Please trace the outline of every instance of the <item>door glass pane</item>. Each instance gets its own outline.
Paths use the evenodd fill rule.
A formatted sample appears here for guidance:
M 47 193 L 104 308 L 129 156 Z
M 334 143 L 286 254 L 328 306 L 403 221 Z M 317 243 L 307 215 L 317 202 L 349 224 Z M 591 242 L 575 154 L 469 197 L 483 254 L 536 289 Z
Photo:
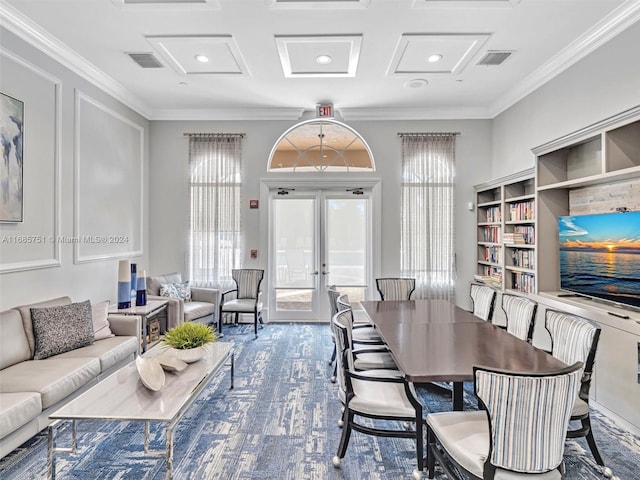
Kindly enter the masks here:
M 347 199 L 327 199 L 326 218 L 326 233 L 327 237 L 326 254 L 327 264 L 325 270 L 330 272 L 325 280 L 326 285 L 332 284 L 337 286 L 340 291 L 345 289 L 339 287 L 366 287 L 366 273 L 365 269 L 367 254 L 367 198 L 349 198 Z M 352 303 L 359 300 L 349 298 Z
M 293 289 L 280 289 L 276 288 L 276 309 L 279 311 L 311 311 L 313 306 L 313 290 Z
M 315 223 L 315 198 L 290 198 L 284 199 L 278 198 L 273 200 L 274 226 L 274 240 L 277 270 L 276 279 L 276 288 L 288 288 L 299 289 L 315 287 L 314 265 L 315 247 L 314 241 Z

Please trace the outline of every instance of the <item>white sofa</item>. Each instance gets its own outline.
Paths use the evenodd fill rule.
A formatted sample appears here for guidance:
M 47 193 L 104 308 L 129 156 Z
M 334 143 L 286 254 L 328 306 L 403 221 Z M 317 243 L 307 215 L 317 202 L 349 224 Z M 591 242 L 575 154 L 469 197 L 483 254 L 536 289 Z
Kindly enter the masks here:
M 0 459 L 50 424 L 49 415 L 70 400 L 135 358 L 140 348 L 141 319 L 137 316 L 108 315 L 109 326 L 114 336 L 95 341 L 90 345 L 49 357 L 43 360 L 34 360 L 35 342 L 30 308 L 71 305 L 70 297 L 61 297 L 46 301 L 9 309 L 0 313 Z

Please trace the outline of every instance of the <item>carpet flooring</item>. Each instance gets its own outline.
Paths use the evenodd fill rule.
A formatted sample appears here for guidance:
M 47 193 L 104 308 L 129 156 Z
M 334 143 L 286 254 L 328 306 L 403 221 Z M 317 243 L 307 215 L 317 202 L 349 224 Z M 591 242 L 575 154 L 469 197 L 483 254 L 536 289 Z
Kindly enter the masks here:
M 328 324 L 271 324 L 259 331 L 260 337 L 254 340 L 252 324 L 226 327 L 224 341 L 236 344 L 235 388 L 230 391 L 228 367 L 221 371 L 187 412 L 175 432 L 174 479 L 265 480 L 387 480 L 410 479 L 416 466 L 414 444 L 411 440 L 373 437 L 354 432 L 340 470 L 331 466 L 342 431 L 336 425 L 341 412 L 335 384 L 329 382 L 331 367 L 326 363 L 332 348 Z M 162 458 L 145 456 L 143 452 L 143 424 L 132 422 L 109 422 L 86 421 L 78 423 L 78 454 L 56 454 L 57 479 L 114 479 L 141 480 L 162 479 L 165 475 L 165 463 Z M 592 415 L 595 436 L 605 461 L 619 480 L 640 480 L 640 439 L 595 411 Z M 30 480 L 46 478 L 47 437 L 45 432 L 41 432 L 0 461 L 0 479 Z M 601 470 L 594 462 L 583 439 L 566 441 L 566 480 L 583 480 L 603 478 Z M 450 409 L 450 399 L 436 388 L 419 388 L 426 412 Z M 164 447 L 164 429 L 156 425 L 151 431 L 152 446 L 159 449 Z M 475 402 L 470 392 L 466 392 L 466 408 L 474 408 Z M 68 437 L 70 429 L 65 427 L 59 436 L 59 443 Z M 436 478 L 445 479 L 444 474 L 437 472 Z

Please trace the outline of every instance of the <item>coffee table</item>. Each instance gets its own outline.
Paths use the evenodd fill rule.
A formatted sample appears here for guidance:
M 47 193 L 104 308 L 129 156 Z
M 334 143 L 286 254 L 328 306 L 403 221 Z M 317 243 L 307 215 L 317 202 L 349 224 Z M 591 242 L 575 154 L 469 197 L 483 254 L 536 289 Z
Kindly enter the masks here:
M 196 399 L 223 365 L 230 365 L 231 389 L 233 388 L 234 360 L 233 344 L 226 342 L 216 342 L 208 346 L 208 351 L 204 358 L 191 364 L 180 373 L 165 372 L 165 385 L 157 393 L 148 389 L 140 381 L 135 361 L 131 362 L 100 382 L 53 413 L 49 418 L 55 421 L 48 427 L 48 457 L 47 461 L 48 479 L 55 479 L 55 453 L 76 453 L 77 447 L 76 424 L 78 420 L 133 421 L 144 421 L 144 454 L 166 457 L 166 479 L 171 479 L 173 474 L 173 431 L 185 412 Z M 153 451 L 149 449 L 149 427 L 151 422 L 158 422 L 167 424 L 165 432 L 166 446 L 165 450 Z M 56 429 L 67 421 L 71 422 L 72 429 L 70 447 L 57 447 L 55 440 Z M 158 346 L 145 353 L 143 357 L 151 357 L 163 352 L 163 347 Z

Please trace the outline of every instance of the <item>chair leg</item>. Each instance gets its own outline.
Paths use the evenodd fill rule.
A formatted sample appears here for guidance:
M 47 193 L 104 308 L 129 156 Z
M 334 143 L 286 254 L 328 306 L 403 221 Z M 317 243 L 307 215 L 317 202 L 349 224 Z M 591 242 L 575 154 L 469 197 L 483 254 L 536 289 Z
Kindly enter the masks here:
M 237 311 L 235 314 L 235 325 L 238 325 L 239 321 L 239 314 Z
M 344 416 L 344 425 L 342 431 L 341 439 L 339 445 L 337 454 L 337 458 L 340 459 L 344 458 L 348 445 L 350 438 L 352 428 L 351 425 L 353 420 L 354 414 L 347 409 L 345 409 Z
M 435 436 L 433 432 L 429 426 L 427 426 L 427 458 L 428 478 L 433 480 L 435 472 L 435 456 L 433 450 L 435 447 Z
M 256 314 L 254 314 L 254 332 L 255 338 L 258 338 L 258 332 L 257 334 L 258 326 L 258 315 Z
M 222 309 L 221 307 L 219 311 L 218 322 L 218 337 L 220 337 L 220 338 L 224 336 L 222 330 L 223 318 L 223 314 Z
M 337 362 L 335 362 L 334 365 L 332 375 L 330 379 L 331 383 L 335 383 L 337 378 Z
M 333 350 L 330 361 L 328 362 L 330 366 L 331 365 L 332 365 L 336 358 L 337 350 L 336 344 L 334 342 Z
M 593 456 L 597 464 L 601 466 L 606 466 L 600 454 L 596 444 L 590 422 L 590 417 L 588 416 L 581 420 L 583 428 L 588 429 L 588 431 L 586 435 L 586 439 Z
M 421 474 L 424 469 L 424 447 L 423 428 L 423 424 L 422 420 L 421 416 L 416 418 L 416 428 L 415 426 L 416 434 L 416 447 L 417 461 L 418 471 Z

